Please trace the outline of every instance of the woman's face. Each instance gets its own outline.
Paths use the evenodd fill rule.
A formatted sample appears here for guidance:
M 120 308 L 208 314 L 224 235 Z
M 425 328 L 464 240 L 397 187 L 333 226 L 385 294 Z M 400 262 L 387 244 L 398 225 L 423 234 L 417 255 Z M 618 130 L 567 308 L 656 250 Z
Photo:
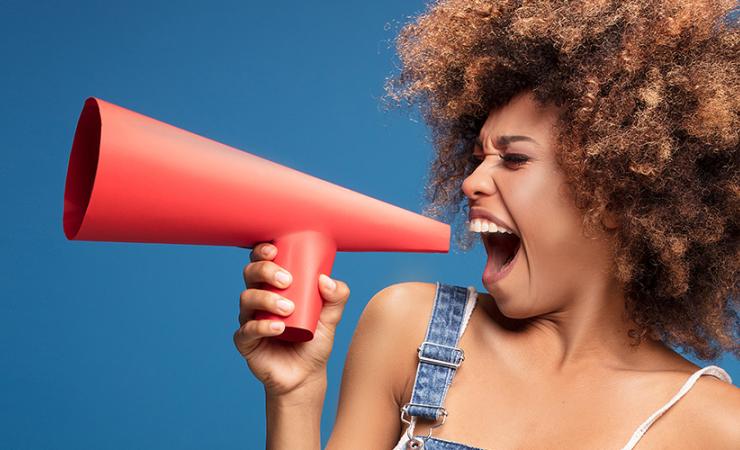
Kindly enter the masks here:
M 499 280 L 493 280 L 489 275 L 494 266 L 492 254 L 497 251 L 484 238 L 488 259 L 483 284 L 495 300 L 500 311 L 509 318 L 523 318 L 559 311 L 573 303 L 605 294 L 609 280 L 606 241 L 590 239 L 583 236 L 582 217 L 567 189 L 562 171 L 556 164 L 554 153 L 555 128 L 559 110 L 553 106 L 540 107 L 529 92 L 524 92 L 501 108 L 491 111 L 479 134 L 479 142 L 473 153 L 480 156 L 478 166 L 463 182 L 462 188 L 469 201 L 471 210 L 480 209 L 494 216 L 521 237 L 521 246 L 508 274 Z M 531 140 L 512 139 L 507 144 L 501 136 L 523 136 Z M 503 155 L 510 161 L 500 160 Z

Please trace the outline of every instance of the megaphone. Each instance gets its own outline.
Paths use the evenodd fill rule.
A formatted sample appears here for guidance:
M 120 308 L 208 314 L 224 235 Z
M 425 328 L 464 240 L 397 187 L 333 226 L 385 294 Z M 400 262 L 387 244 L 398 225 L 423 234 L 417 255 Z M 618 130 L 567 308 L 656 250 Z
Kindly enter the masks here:
M 449 252 L 449 225 L 364 195 L 257 156 L 197 135 L 91 96 L 85 102 L 77 124 L 68 166 L 64 197 L 63 226 L 66 237 L 71 240 L 216 245 L 252 248 L 260 242 L 271 242 L 279 249 L 274 261 L 293 275 L 292 284 L 284 290 L 265 284 L 259 288 L 275 292 L 295 302 L 294 312 L 286 317 L 259 310 L 254 318 L 284 320 L 286 327 L 278 339 L 305 343 L 313 338 L 323 301 L 318 286 L 319 273 L 330 275 L 336 251 Z

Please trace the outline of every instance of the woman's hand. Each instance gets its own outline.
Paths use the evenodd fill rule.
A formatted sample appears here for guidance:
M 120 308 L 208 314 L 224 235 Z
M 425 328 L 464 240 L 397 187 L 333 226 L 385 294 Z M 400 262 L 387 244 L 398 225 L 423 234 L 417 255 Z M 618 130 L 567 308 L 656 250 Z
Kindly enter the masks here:
M 276 276 L 280 272 L 288 273 L 272 261 L 277 253 L 277 247 L 268 243 L 261 243 L 254 247 L 250 255 L 250 262 L 244 269 L 244 278 L 247 288 L 240 295 L 239 329 L 234 333 L 233 339 L 238 350 L 247 362 L 250 369 L 265 386 L 266 394 L 275 397 L 285 396 L 314 383 L 325 383 L 326 366 L 333 344 L 334 335 L 350 293 L 348 286 L 339 280 L 333 289 L 330 285 L 332 280 L 323 273 L 319 278 L 319 289 L 324 302 L 314 336 L 311 341 L 295 343 L 266 337 L 279 335 L 284 331 L 283 321 L 259 320 L 254 319 L 255 310 L 262 310 L 287 317 L 293 310 L 292 302 L 287 310 L 280 309 L 280 300 L 285 300 L 280 295 L 270 291 L 248 287 L 256 283 L 267 283 L 279 288 L 286 288 L 292 279 L 281 283 Z M 271 328 L 273 324 L 279 324 L 279 329 Z

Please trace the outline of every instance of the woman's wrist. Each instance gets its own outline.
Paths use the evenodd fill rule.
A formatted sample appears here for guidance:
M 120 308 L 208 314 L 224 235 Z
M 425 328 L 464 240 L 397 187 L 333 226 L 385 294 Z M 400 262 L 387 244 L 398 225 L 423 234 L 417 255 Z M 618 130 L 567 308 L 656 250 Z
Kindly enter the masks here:
M 267 429 L 266 444 L 267 450 L 320 450 L 320 425 L 327 383 L 325 376 L 322 380 L 314 380 L 288 393 L 277 395 L 273 395 L 266 391 L 266 423 Z
M 266 401 L 275 406 L 282 407 L 292 407 L 313 406 L 318 405 L 322 407 L 327 388 L 327 381 L 325 375 L 323 378 L 309 381 L 289 392 L 285 393 L 275 393 L 265 389 L 265 395 Z
M 287 392 L 274 392 L 265 387 L 265 396 L 266 400 L 276 405 L 285 406 L 298 406 L 308 404 L 323 403 L 324 398 L 327 388 L 327 380 L 326 373 L 308 379 L 295 388 Z

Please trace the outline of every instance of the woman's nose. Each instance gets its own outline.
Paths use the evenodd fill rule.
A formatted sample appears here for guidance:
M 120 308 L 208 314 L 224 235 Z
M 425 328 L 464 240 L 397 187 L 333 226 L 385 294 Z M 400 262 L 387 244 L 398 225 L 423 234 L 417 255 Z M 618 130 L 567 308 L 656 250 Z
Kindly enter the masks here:
M 482 165 L 480 165 L 467 177 L 466 177 L 462 184 L 462 189 L 464 193 L 469 199 L 474 200 L 484 195 L 492 195 L 495 191 L 495 183 L 488 173 L 482 169 Z

